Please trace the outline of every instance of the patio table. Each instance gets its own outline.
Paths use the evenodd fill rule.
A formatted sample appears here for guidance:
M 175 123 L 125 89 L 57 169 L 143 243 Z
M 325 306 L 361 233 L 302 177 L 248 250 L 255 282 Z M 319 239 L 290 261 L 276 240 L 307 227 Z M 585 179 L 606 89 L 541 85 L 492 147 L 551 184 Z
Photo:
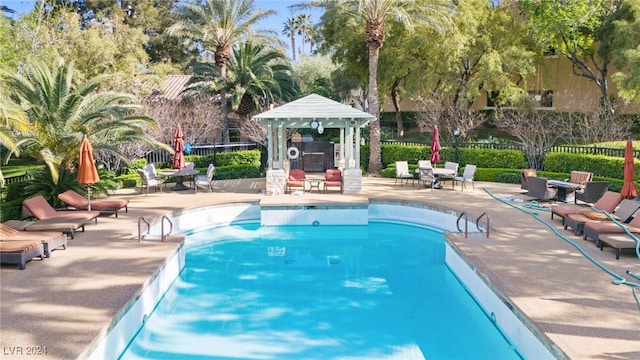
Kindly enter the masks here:
M 554 180 L 548 180 L 548 185 L 556 187 L 558 189 L 557 196 L 557 200 L 563 202 L 567 202 L 566 198 L 568 190 L 572 190 L 581 189 L 582 185 L 574 183 L 564 181 Z

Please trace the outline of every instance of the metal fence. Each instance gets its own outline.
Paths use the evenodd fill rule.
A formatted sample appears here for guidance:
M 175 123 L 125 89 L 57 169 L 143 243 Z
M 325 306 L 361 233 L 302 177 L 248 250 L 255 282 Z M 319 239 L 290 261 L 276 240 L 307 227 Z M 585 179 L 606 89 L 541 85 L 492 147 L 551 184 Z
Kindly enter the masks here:
M 211 155 L 222 152 L 228 152 L 253 149 L 258 146 L 254 143 L 239 143 L 217 144 L 197 144 L 191 146 L 191 150 L 188 155 L 198 155 L 202 156 Z M 167 151 L 161 150 L 159 151 L 152 151 L 147 153 L 145 157 L 148 163 L 155 163 L 172 162 L 172 155 Z
M 22 182 L 33 178 L 33 174 L 28 173 L 24 173 L 26 174 L 15 176 L 5 178 L 5 185 Z
M 550 152 L 560 152 L 585 155 L 601 155 L 615 157 L 624 157 L 625 148 L 615 148 L 592 146 L 564 145 L 551 146 Z M 524 146 L 522 144 L 513 142 L 509 143 L 472 142 L 460 142 L 456 145 L 460 148 L 481 149 L 512 150 L 524 150 Z M 383 141 L 382 143 L 386 145 L 394 144 L 406 146 L 430 146 L 430 143 L 403 142 L 393 141 Z M 453 142 L 443 142 L 443 146 L 453 147 L 457 144 Z M 640 150 L 634 150 L 634 156 L 640 159 Z

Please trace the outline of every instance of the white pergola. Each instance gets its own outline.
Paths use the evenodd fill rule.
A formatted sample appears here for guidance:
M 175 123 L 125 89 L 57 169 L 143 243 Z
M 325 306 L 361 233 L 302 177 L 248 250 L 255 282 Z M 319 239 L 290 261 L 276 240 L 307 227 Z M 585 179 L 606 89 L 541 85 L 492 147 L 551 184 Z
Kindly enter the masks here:
M 372 115 L 349 106 L 332 100 L 316 94 L 312 94 L 252 117 L 252 121 L 258 122 L 267 129 L 268 151 L 267 161 L 268 165 L 267 182 L 267 191 L 276 192 L 286 184 L 286 180 L 280 172 L 285 173 L 284 165 L 287 160 L 287 149 L 286 129 L 299 128 L 310 128 L 314 122 L 326 129 L 333 128 L 340 128 L 340 163 L 344 164 L 343 177 L 345 181 L 344 193 L 360 192 L 361 179 L 360 164 L 360 151 L 361 129 L 376 118 Z

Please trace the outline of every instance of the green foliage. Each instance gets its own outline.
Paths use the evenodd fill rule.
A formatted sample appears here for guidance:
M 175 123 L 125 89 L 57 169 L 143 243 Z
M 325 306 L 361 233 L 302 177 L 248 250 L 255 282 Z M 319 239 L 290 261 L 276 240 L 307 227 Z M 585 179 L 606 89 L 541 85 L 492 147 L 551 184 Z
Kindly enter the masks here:
M 265 175 L 261 172 L 259 166 L 250 165 L 244 164 L 246 165 L 232 165 L 216 167 L 216 173 L 214 179 L 222 180 L 229 179 L 252 178 L 259 178 Z
M 63 203 L 57 198 L 57 195 L 69 189 L 72 189 L 81 194 L 87 191 L 77 183 L 76 174 L 72 173 L 69 169 L 64 168 L 58 170 L 58 182 L 54 181 L 50 171 L 47 168 L 26 182 L 25 191 L 25 198 L 31 197 L 37 195 L 41 195 L 54 207 L 62 207 Z
M 430 156 L 430 148 L 426 146 L 415 146 L 393 145 L 382 145 L 382 158 L 383 168 L 395 163 L 395 161 L 407 161 L 411 164 L 417 164 L 418 160 L 428 159 Z
M 8 220 L 16 220 L 21 218 L 22 208 L 22 203 L 23 199 L 15 199 L 10 201 L 3 201 L 0 207 L 0 223 Z
M 515 173 L 503 173 L 499 175 L 498 175 L 496 179 L 496 182 L 505 183 L 509 183 L 516 184 L 520 183 L 520 175 Z
M 581 170 L 593 172 L 594 176 L 605 176 L 609 178 L 623 179 L 624 160 L 623 158 L 603 156 L 601 155 L 583 155 L 557 152 L 559 153 L 550 153 L 546 155 L 544 166 L 545 171 L 550 171 L 564 173 L 569 173 L 573 170 Z M 637 180 L 640 176 L 640 163 L 636 160 L 634 160 L 635 175 Z

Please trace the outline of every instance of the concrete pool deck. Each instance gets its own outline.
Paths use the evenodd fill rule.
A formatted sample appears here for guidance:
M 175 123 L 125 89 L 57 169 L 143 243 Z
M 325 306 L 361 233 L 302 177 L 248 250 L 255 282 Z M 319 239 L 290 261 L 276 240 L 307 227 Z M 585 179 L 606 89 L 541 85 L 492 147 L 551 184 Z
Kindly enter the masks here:
M 486 211 L 491 221 L 491 236 L 448 234 L 449 238 L 505 296 L 534 322 L 570 359 L 640 359 L 640 312 L 629 286 L 612 284 L 613 277 L 596 266 L 575 248 L 531 216 L 493 198 L 483 187 L 499 198 L 528 200 L 516 184 L 476 183 L 476 189 L 452 190 L 448 184 L 441 190 L 425 189 L 417 185 L 394 185 L 394 179 L 364 178 L 362 193 L 357 195 L 343 195 L 331 190 L 326 194 L 282 195 L 271 197 L 259 194 L 265 179 L 223 180 L 215 181 L 214 192 L 199 191 L 196 196 L 193 191 L 174 192 L 168 189 L 146 196 L 133 189 L 118 190 L 116 196 L 130 198 L 129 213 L 120 212 L 118 219 L 111 215 L 100 216 L 98 223 L 86 225 L 86 232 L 78 232 L 66 250 L 55 250 L 50 259 L 30 261 L 22 272 L 12 265 L 1 265 L 0 274 L 0 356 L 9 359 L 41 358 L 46 359 L 67 359 L 79 357 L 148 278 L 176 248 L 177 242 L 170 240 L 162 242 L 148 240 L 138 243 L 138 217 L 154 218 L 187 208 L 233 202 L 256 202 L 267 198 L 270 203 L 301 205 L 322 202 L 345 202 L 381 199 L 423 203 L 457 212 L 466 211 L 471 222 Z M 598 250 L 593 243 L 562 229 L 560 220 L 550 221 L 550 214 L 540 210 L 539 216 L 614 273 L 624 275 L 627 270 L 640 274 L 640 262 L 632 252 L 624 252 L 618 262 L 612 249 Z M 46 354 L 39 355 L 37 351 L 46 349 Z

